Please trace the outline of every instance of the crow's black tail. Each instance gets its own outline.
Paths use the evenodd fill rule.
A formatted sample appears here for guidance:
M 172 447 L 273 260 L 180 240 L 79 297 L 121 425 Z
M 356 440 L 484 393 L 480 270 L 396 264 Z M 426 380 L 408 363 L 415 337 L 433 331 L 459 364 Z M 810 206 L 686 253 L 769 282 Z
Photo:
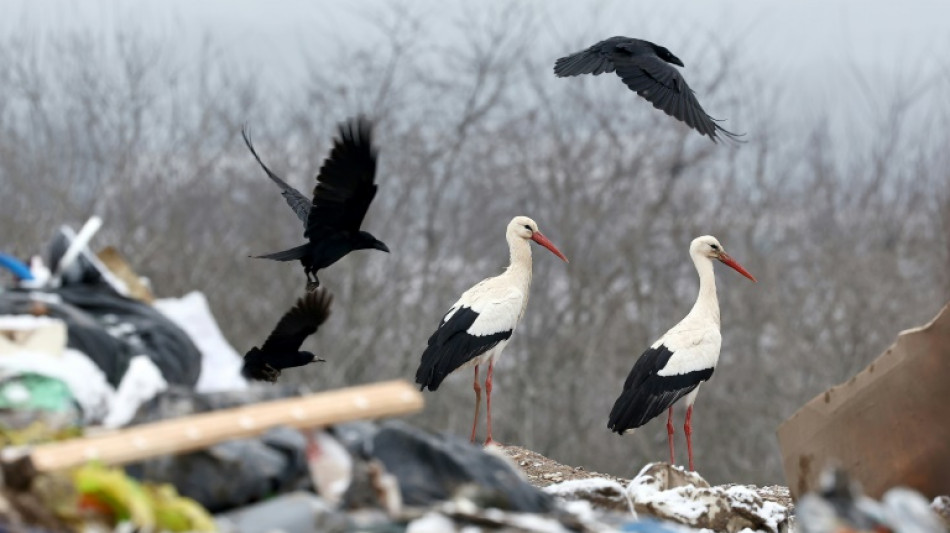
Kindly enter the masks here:
M 300 259 L 306 256 L 310 246 L 310 243 L 283 251 L 259 256 L 253 256 L 256 258 L 262 258 L 280 261 L 291 261 Z
M 251 380 L 267 381 L 274 382 L 279 372 L 272 368 L 265 362 L 263 354 L 258 348 L 254 347 L 244 356 L 244 360 L 241 371 L 242 376 Z

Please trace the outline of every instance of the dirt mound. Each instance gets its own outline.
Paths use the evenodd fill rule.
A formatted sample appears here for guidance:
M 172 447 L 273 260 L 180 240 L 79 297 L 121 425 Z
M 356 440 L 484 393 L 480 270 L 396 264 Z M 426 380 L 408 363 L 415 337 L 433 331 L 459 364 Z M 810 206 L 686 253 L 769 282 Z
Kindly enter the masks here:
M 517 446 L 503 446 L 502 450 L 520 467 L 532 485 L 539 487 L 544 487 L 561 482 L 581 479 L 604 478 L 614 481 L 626 487 L 632 480 L 605 474 L 586 470 L 582 467 L 573 467 L 559 463 L 536 452 Z M 754 485 L 744 485 L 759 495 L 763 500 L 777 503 L 786 507 L 791 511 L 794 506 L 788 487 L 777 485 L 758 487 Z M 721 486 L 726 489 L 739 485 L 735 484 L 727 484 Z

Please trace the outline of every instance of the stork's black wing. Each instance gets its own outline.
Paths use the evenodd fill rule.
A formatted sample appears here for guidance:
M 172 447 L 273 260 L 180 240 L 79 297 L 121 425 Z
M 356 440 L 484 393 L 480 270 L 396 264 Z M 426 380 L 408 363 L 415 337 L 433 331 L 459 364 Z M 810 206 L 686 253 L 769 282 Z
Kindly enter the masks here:
M 623 391 L 616 401 L 609 415 L 608 428 L 618 433 L 639 427 L 656 417 L 694 389 L 701 383 L 708 380 L 713 373 L 713 368 L 703 369 L 682 374 L 660 376 L 659 371 L 664 368 L 673 354 L 666 346 L 662 345 L 645 351 L 636 362 L 624 384 Z
M 655 55 L 635 54 L 625 54 L 623 45 L 615 48 L 612 60 L 617 74 L 629 88 L 652 103 L 654 107 L 683 122 L 701 134 L 709 136 L 716 143 L 720 133 L 732 140 L 738 140 L 739 135 L 726 130 L 717 124 L 716 120 L 705 112 L 680 73 L 675 67 Z
M 297 352 L 307 337 L 316 332 L 318 328 L 330 316 L 330 308 L 333 298 L 331 294 L 323 288 L 319 288 L 298 299 L 297 304 L 283 316 L 261 347 L 261 351 L 267 354 L 273 353 L 280 354 Z
M 447 375 L 473 359 L 493 348 L 501 342 L 510 338 L 513 330 L 509 329 L 485 335 L 473 335 L 468 331 L 479 317 L 479 313 L 468 307 L 462 306 L 447 320 L 443 320 L 438 328 L 430 337 L 415 378 L 421 389 L 436 390 Z
M 303 224 L 307 224 L 309 214 L 311 206 L 311 200 L 283 180 L 269 169 L 261 160 L 253 146 L 250 137 L 245 126 L 242 130 L 242 135 L 247 146 L 256 160 L 266 173 L 281 189 L 281 193 L 287 203 L 292 209 Z
M 358 231 L 377 190 L 375 179 L 377 153 L 372 144 L 371 132 L 372 124 L 362 116 L 339 125 L 339 132 L 331 152 L 318 173 L 305 235 L 312 241 L 328 234 L 340 231 Z

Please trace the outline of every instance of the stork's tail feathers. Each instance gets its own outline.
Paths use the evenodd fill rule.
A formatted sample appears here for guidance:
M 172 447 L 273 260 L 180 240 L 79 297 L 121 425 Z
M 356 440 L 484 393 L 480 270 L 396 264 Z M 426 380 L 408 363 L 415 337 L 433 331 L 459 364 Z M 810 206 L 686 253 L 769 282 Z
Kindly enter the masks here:
M 626 389 L 616 401 L 610 413 L 608 421 L 608 428 L 612 431 L 622 435 L 632 433 L 634 429 L 643 425 L 654 417 L 657 412 L 661 412 L 664 408 L 661 404 L 658 411 L 656 402 L 650 401 L 634 389 Z
M 308 243 L 300 246 L 279 252 L 252 257 L 269 259 L 279 261 L 291 261 L 300 259 L 306 256 L 308 250 L 310 245 Z
M 420 385 L 420 391 L 424 391 L 427 387 L 431 391 L 436 391 L 447 374 L 437 372 L 438 357 L 430 345 L 423 354 L 421 363 L 416 373 L 415 379 L 416 383 Z

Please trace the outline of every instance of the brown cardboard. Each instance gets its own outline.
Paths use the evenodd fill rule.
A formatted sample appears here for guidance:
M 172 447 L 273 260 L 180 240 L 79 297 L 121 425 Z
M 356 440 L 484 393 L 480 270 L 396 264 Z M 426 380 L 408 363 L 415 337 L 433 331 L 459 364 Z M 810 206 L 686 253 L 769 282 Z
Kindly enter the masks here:
M 118 278 L 125 283 L 129 291 L 129 296 L 146 303 L 151 304 L 155 301 L 151 290 L 147 287 L 118 250 L 112 246 L 108 246 L 99 251 L 97 255 L 98 259 Z
M 928 498 L 950 493 L 950 304 L 947 304 L 932 322 L 922 327 L 901 332 L 895 344 L 846 383 L 835 386 L 811 400 L 778 428 L 778 435 L 788 485 L 794 498 L 816 487 L 818 476 L 825 466 L 835 464 L 844 468 L 860 484 L 867 495 L 878 499 L 887 489 L 901 485 L 918 490 Z

